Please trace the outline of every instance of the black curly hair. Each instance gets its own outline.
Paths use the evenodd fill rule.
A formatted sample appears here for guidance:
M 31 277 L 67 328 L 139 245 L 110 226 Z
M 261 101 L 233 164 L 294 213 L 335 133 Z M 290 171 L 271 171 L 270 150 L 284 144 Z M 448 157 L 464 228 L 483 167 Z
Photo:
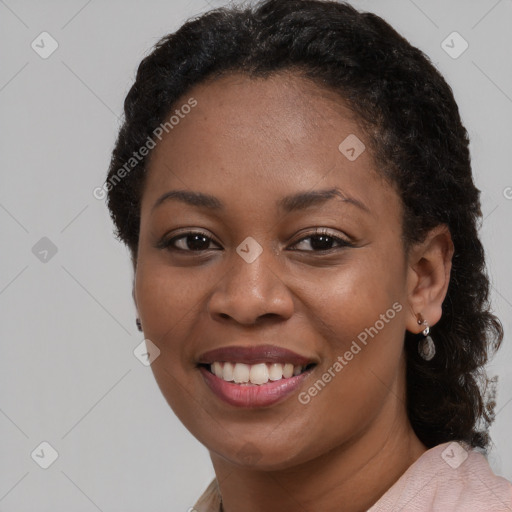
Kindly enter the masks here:
M 192 86 L 234 72 L 256 77 L 266 77 L 281 71 L 293 72 L 336 93 L 352 109 L 364 130 L 376 169 L 397 190 L 404 207 L 402 237 L 406 254 L 413 244 L 421 241 L 430 229 L 441 224 L 448 225 L 454 246 L 450 281 L 441 319 L 431 330 L 438 349 L 435 357 L 427 363 L 417 352 L 418 335 L 406 332 L 404 341 L 407 361 L 407 408 L 410 421 L 419 439 L 428 447 L 452 440 L 464 441 L 474 447 L 488 448 L 488 428 L 494 419 L 494 399 L 484 367 L 492 352 L 498 349 L 503 337 L 502 324 L 490 311 L 489 286 L 483 248 L 478 235 L 481 222 L 480 193 L 473 182 L 470 159 L 468 134 L 462 123 L 452 90 L 425 54 L 413 46 L 380 17 L 371 13 L 361 13 L 346 3 L 324 0 L 267 0 L 252 6 L 232 6 L 215 9 L 188 21 L 177 31 L 162 38 L 139 65 L 135 81 L 124 102 L 124 120 L 114 148 L 104 189 L 108 191 L 107 203 L 116 228 L 116 237 L 127 245 L 136 267 L 141 201 L 147 157 L 138 158 L 127 171 L 126 164 L 137 150 L 145 145 Z

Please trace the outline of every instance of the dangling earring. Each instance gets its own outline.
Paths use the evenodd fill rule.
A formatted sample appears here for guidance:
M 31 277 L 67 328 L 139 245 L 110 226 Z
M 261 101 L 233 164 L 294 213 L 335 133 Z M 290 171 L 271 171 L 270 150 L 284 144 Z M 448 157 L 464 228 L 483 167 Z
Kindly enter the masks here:
M 136 323 L 138 330 L 142 332 L 143 331 L 141 321 L 139 318 L 136 318 Z
M 416 315 L 418 319 L 417 321 L 419 325 L 424 325 L 425 327 L 422 333 L 425 338 L 421 340 L 418 344 L 418 350 L 419 354 L 424 360 L 429 361 L 435 356 L 436 351 L 435 344 L 431 336 L 429 335 L 430 329 L 427 321 L 422 318 L 421 314 Z

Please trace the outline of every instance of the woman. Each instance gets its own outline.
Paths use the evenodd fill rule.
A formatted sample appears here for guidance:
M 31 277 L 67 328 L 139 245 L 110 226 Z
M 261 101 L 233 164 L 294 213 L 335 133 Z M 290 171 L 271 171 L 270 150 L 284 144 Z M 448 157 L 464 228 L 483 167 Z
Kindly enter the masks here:
M 136 80 L 125 101 L 125 120 L 114 149 L 106 186 L 117 237 L 129 246 L 134 267 L 134 298 L 156 380 L 169 405 L 192 434 L 209 449 L 216 477 L 193 508 L 200 512 L 318 511 L 512 511 L 512 485 L 492 472 L 484 455 L 493 412 L 482 367 L 503 337 L 500 321 L 490 312 L 484 254 L 476 229 L 481 215 L 478 189 L 473 184 L 467 135 L 450 88 L 429 61 L 379 17 L 341 3 L 312 0 L 268 0 L 252 8 L 219 9 L 198 17 L 161 40 L 139 66 Z

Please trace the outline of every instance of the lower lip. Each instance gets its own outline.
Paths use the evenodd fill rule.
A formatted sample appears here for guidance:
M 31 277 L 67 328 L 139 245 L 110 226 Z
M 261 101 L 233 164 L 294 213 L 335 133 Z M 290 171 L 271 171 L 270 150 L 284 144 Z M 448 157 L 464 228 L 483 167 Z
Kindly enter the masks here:
M 209 387 L 215 395 L 228 404 L 238 407 L 252 408 L 269 406 L 274 404 L 283 400 L 299 388 L 303 381 L 311 374 L 312 368 L 296 376 L 276 381 L 269 381 L 268 383 L 260 385 L 240 384 L 229 382 L 219 378 L 204 367 L 200 366 L 199 368 L 204 379 Z

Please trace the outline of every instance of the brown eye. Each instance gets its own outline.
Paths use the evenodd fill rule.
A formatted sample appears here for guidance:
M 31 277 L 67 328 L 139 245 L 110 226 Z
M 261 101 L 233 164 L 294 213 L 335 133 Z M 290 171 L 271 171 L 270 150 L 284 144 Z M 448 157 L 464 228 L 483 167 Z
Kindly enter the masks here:
M 200 232 L 188 232 L 180 234 L 180 235 L 164 241 L 158 246 L 161 248 L 165 248 L 169 250 L 188 252 L 202 252 L 210 249 L 210 244 L 215 243 L 211 238 Z
M 303 238 L 294 244 L 294 246 L 305 243 L 303 242 L 310 239 L 309 246 L 313 249 L 292 249 L 295 250 L 302 250 L 308 252 L 318 252 L 329 251 L 338 248 L 349 247 L 353 247 L 353 244 L 344 239 L 325 231 L 317 231 Z M 338 247 L 333 247 L 333 243 L 338 245 Z

